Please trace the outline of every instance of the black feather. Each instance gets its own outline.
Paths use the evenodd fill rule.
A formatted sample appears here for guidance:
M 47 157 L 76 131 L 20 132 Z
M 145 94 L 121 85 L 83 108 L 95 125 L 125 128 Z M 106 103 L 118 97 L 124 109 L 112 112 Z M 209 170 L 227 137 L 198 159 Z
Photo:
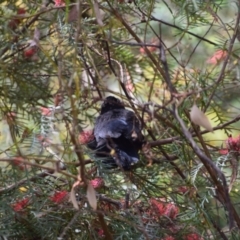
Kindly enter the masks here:
M 126 109 L 120 100 L 111 96 L 107 97 L 102 105 L 100 114 L 96 120 L 94 131 L 94 140 L 88 144 L 88 147 L 96 151 L 96 156 L 103 157 L 103 163 L 107 165 L 107 167 L 115 167 L 119 166 L 125 170 L 129 170 L 134 163 L 138 162 L 139 158 L 138 152 L 141 148 L 143 143 L 143 136 L 141 132 L 140 125 L 139 121 L 135 115 L 132 111 Z

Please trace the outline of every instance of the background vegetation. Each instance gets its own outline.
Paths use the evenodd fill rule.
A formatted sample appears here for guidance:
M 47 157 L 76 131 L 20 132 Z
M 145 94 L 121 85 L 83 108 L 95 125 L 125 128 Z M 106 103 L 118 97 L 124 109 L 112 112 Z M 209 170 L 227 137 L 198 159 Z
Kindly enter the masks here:
M 3 239 L 150 239 L 158 240 L 239 239 L 240 219 L 238 165 L 238 157 L 240 149 L 239 120 L 240 37 L 239 28 L 240 14 L 238 1 L 162 0 L 152 1 L 138 0 L 132 1 L 122 0 L 34 1 L 10 1 L 0 2 L 0 110 L 1 114 L 0 159 L 0 235 Z M 119 169 L 105 169 L 98 158 L 86 147 L 103 99 L 111 94 L 121 99 L 128 108 L 135 112 L 142 124 L 142 131 L 147 142 L 140 154 L 142 159 L 128 172 L 123 172 Z

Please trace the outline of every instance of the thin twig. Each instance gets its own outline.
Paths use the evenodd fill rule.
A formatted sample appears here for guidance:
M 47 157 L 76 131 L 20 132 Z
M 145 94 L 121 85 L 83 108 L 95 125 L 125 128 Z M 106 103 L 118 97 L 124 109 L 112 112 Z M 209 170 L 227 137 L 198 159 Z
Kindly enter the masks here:
M 174 114 L 179 123 L 186 138 L 189 142 L 194 151 L 204 165 L 211 177 L 218 190 L 218 192 L 222 199 L 228 212 L 229 222 L 229 229 L 233 229 L 235 225 L 233 215 L 234 215 L 236 221 L 239 228 L 240 228 L 240 219 L 238 215 L 234 214 L 235 210 L 231 202 L 230 197 L 228 191 L 228 187 L 226 181 L 226 179 L 224 175 L 220 170 L 214 163 L 214 162 L 203 153 L 193 139 L 192 135 L 191 134 L 186 127 L 183 121 L 179 116 L 177 108 L 175 108 Z
M 124 208 L 123 207 L 121 202 L 119 201 L 117 201 L 113 199 L 107 197 L 102 194 L 97 194 L 98 197 L 100 201 L 102 201 L 110 203 L 116 206 L 120 209 Z
M 78 160 L 80 164 L 80 173 L 81 181 L 86 183 L 85 180 L 85 167 L 84 160 L 81 149 L 80 145 L 78 144 L 75 138 L 75 136 L 74 131 L 70 129 L 68 124 L 66 121 L 66 127 L 68 130 L 72 144 L 73 144 L 75 152 L 77 156 Z M 77 122 L 73 120 L 73 124 L 72 128 L 75 129 L 74 126 L 75 128 L 75 122 Z
M 111 12 L 122 24 L 126 29 L 134 38 L 138 43 L 142 43 L 141 39 L 138 36 L 134 31 L 124 19 L 120 13 L 119 14 L 118 10 L 113 7 L 108 0 L 107 1 L 107 3 L 110 8 Z M 149 49 L 145 47 L 144 49 L 147 55 L 150 59 L 152 62 L 154 66 L 155 71 L 159 72 L 160 75 L 164 78 L 165 78 L 164 70 L 162 69 L 157 60 L 149 50 Z
M 78 217 L 81 212 L 79 209 L 74 215 L 71 220 L 63 230 L 59 237 L 57 239 L 59 240 L 64 239 L 65 236 L 68 230 L 70 230 L 72 225 L 74 224 Z
M 230 56 L 232 52 L 235 40 L 236 40 L 239 32 L 240 14 L 240 10 L 238 5 L 238 13 L 235 26 L 234 33 L 230 42 L 229 47 L 227 50 L 227 55 L 224 61 L 220 72 L 218 77 L 214 83 L 215 83 L 215 89 L 212 91 L 208 101 L 206 105 L 205 104 L 204 113 L 207 110 L 217 89 L 220 83 L 224 78 L 225 74 L 225 70 L 228 64 Z M 240 3 L 235 3 L 238 4 Z
M 36 175 L 32 177 L 23 179 L 14 184 L 10 185 L 9 186 L 5 188 L 1 188 L 0 190 L 0 194 L 4 194 L 15 189 L 29 181 L 34 181 L 40 178 L 43 178 L 48 176 L 52 176 L 51 174 L 55 173 L 54 172 L 54 170 L 47 170 L 49 171 L 45 171 Z
M 113 239 L 111 234 L 106 223 L 104 219 L 104 216 L 102 212 L 98 211 L 97 212 L 98 218 L 100 223 L 105 235 L 105 239 L 107 240 L 111 240 Z
M 153 16 L 151 16 L 150 19 L 154 21 L 156 21 L 168 26 L 172 27 L 181 31 L 182 32 L 186 33 L 204 41 L 210 44 L 215 46 L 219 46 L 218 44 L 207 39 L 196 34 L 184 29 L 173 24 L 167 22 L 163 20 L 157 18 Z M 147 15 L 144 12 L 145 16 Z
M 149 141 L 149 146 L 154 147 L 162 145 L 166 145 L 167 144 L 175 142 L 173 141 L 181 140 L 182 138 L 182 136 L 175 136 L 170 138 L 158 140 L 150 142 Z M 225 123 L 220 125 L 213 128 L 213 131 L 223 129 L 232 124 L 240 120 L 240 115 Z M 210 132 L 207 130 L 202 130 L 204 131 L 200 131 L 200 133 L 198 133 L 202 135 Z M 192 137 L 195 137 L 196 135 L 196 133 L 192 133 Z

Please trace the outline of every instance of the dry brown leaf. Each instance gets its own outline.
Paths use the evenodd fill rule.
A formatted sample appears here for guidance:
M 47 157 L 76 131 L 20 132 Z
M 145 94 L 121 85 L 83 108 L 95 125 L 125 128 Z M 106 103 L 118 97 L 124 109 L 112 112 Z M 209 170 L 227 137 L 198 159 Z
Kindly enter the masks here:
M 37 42 L 35 43 L 38 43 L 40 38 L 40 30 L 37 28 L 35 28 L 33 39 Z
M 230 181 L 229 186 L 229 193 L 231 192 L 233 185 L 235 182 L 237 178 L 238 174 L 238 168 L 239 164 L 237 160 L 237 157 L 233 155 L 233 157 L 232 155 L 230 161 L 232 168 L 232 172 Z
M 76 198 L 75 187 L 79 186 L 80 185 L 80 181 L 78 181 L 74 183 L 71 190 L 70 195 L 70 200 L 72 203 L 75 209 L 79 210 L 79 208 Z
M 68 23 L 73 22 L 77 20 L 79 16 L 79 13 L 77 5 L 75 5 L 70 9 L 68 17 Z
M 196 105 L 197 104 L 194 104 L 191 109 L 190 116 L 191 121 L 195 124 L 205 128 L 205 129 L 209 131 L 213 131 L 211 124 L 209 120 L 206 116 Z
M 98 1 L 97 0 L 93 0 L 93 5 L 96 18 L 97 22 L 99 26 L 104 26 L 102 19 L 102 15 L 100 10 Z
M 89 183 L 87 189 L 87 198 L 89 203 L 91 207 L 95 210 L 97 209 L 97 200 L 95 191 L 91 183 Z

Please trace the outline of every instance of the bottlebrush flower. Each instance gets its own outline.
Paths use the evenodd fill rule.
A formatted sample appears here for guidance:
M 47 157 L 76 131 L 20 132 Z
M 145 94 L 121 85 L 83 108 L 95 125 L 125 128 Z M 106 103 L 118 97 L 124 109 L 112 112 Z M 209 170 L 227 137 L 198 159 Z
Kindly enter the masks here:
M 217 50 L 213 55 L 213 56 L 208 59 L 207 62 L 207 63 L 215 65 L 219 63 L 220 61 L 224 60 L 227 55 L 227 51 L 219 50 Z
M 15 112 L 7 112 L 3 117 L 4 121 L 5 119 L 9 125 L 15 124 L 15 122 L 17 115 Z
M 192 234 L 187 234 L 189 235 L 185 236 L 184 240 L 204 240 L 202 237 L 195 233 L 190 233 Z
M 22 22 L 22 18 L 20 17 L 14 16 L 10 21 L 8 24 L 8 26 L 11 30 L 15 30 L 20 23 Z M 26 12 L 27 11 L 23 8 L 19 8 L 17 12 L 18 15 L 20 16 L 25 14 Z
M 172 219 L 175 219 L 178 213 L 179 213 L 179 209 L 175 204 L 171 203 L 166 203 L 160 202 L 155 199 L 151 198 L 153 199 L 150 199 L 150 204 L 153 208 L 154 209 L 156 214 L 160 216 L 166 216 Z
M 40 32 L 41 31 L 37 28 L 35 28 L 33 36 L 33 38 L 28 41 L 28 45 L 26 49 L 24 49 L 23 54 L 24 57 L 32 60 L 38 60 L 36 52 L 37 53 L 39 49 Z
M 7 114 L 5 115 L 7 119 L 11 121 L 15 120 L 16 116 L 16 113 L 14 112 L 7 112 L 9 113 L 5 113 Z
M 157 214 L 161 216 L 164 215 L 165 209 L 165 204 L 161 202 L 157 201 L 157 200 L 152 198 L 151 200 L 150 198 L 150 205 L 153 207 Z
M 134 86 L 132 82 L 130 81 L 132 80 L 128 80 L 126 83 L 126 87 L 127 91 L 132 92 L 134 92 Z
M 41 143 L 49 145 L 50 144 L 52 144 L 52 141 L 44 136 L 42 135 L 37 135 L 37 138 Z
M 179 208 L 175 205 L 171 203 L 169 203 L 165 206 L 165 210 L 164 215 L 167 216 L 172 219 L 175 219 L 177 215 L 179 212 Z
M 41 107 L 40 108 L 41 112 L 43 116 L 51 116 L 52 110 L 51 108 Z
M 151 52 L 153 52 L 157 50 L 157 48 L 153 46 L 147 46 L 146 48 Z M 141 47 L 139 51 L 140 51 L 141 54 L 145 54 L 146 52 L 146 51 L 145 47 Z
M 64 190 L 65 191 L 59 191 L 54 193 L 54 195 L 50 197 L 50 200 L 55 203 L 59 204 L 63 202 L 65 199 L 66 201 L 66 197 L 68 194 L 68 192 Z
M 24 170 L 27 169 L 26 163 L 25 165 L 23 162 L 24 159 L 21 157 L 15 157 L 12 162 L 13 164 L 13 165 L 17 166 L 20 170 Z
M 65 4 L 64 0 L 54 0 L 55 4 L 54 6 L 58 7 L 63 6 L 65 6 Z
M 226 145 L 229 150 L 231 150 L 239 152 L 240 150 L 240 136 L 239 136 L 235 138 L 232 137 L 232 135 L 230 135 L 226 142 Z
M 100 187 L 104 186 L 104 180 L 101 178 L 96 178 L 90 181 L 90 182 L 94 189 L 100 188 Z
M 23 8 L 19 8 L 17 12 L 18 15 L 22 15 L 26 13 L 26 10 Z
M 233 138 L 231 134 L 228 139 L 226 141 L 226 147 L 228 148 L 221 149 L 219 150 L 220 154 L 225 155 L 229 153 L 231 151 L 237 152 L 240 153 L 240 136 L 238 136 L 234 138 Z
M 38 49 L 37 46 L 34 46 L 30 47 L 24 50 L 23 52 L 23 56 L 26 58 L 31 58 L 36 54 Z
M 151 38 L 150 44 L 155 45 L 157 46 L 151 46 L 141 47 L 139 51 L 140 51 L 141 54 L 145 54 L 146 52 L 146 48 L 151 52 L 153 52 L 157 50 L 158 49 L 157 45 L 159 45 L 159 39 L 155 38 L 153 38 L 152 40 Z
M 17 203 L 12 204 L 12 207 L 15 212 L 19 212 L 23 210 L 28 204 L 30 200 L 29 198 L 25 198 L 21 200 L 16 202 Z
M 178 187 L 177 191 L 182 194 L 184 194 L 188 191 L 188 187 L 186 186 L 182 186 Z
M 161 239 L 162 240 L 175 240 L 175 238 L 171 236 L 167 236 Z
M 54 98 L 54 105 L 55 107 L 61 105 L 63 101 L 63 97 L 61 93 L 60 95 L 59 93 L 55 95 Z
M 15 157 L 13 161 L 14 164 L 17 165 L 21 164 L 23 160 L 23 158 L 21 157 Z
M 98 232 L 98 236 L 101 237 L 101 238 L 105 236 L 104 233 L 103 229 L 99 229 Z
M 81 144 L 85 144 L 91 141 L 91 139 L 92 141 L 94 137 L 93 135 L 93 131 L 91 130 L 87 130 L 82 132 L 81 132 L 79 136 L 79 141 Z

